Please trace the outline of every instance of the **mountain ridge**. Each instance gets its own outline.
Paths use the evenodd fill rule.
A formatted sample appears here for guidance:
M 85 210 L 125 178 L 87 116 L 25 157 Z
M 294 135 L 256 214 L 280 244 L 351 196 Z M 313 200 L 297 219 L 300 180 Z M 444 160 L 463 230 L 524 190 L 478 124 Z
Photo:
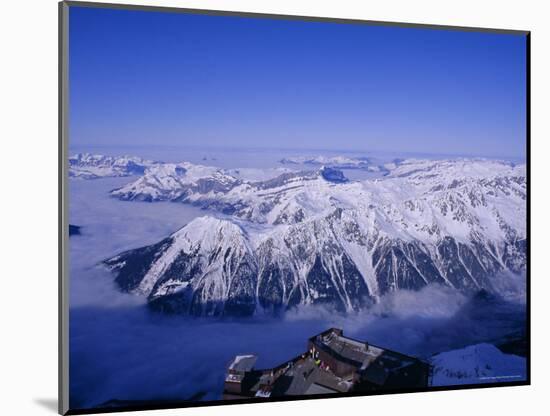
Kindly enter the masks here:
M 404 160 L 396 164 L 389 174 L 372 180 L 348 181 L 340 170 L 324 167 L 311 171 L 286 172 L 274 178 L 255 182 L 238 179 L 217 168 L 188 164 L 166 164 L 148 169 L 142 177 L 112 192 L 112 196 L 130 200 L 145 200 L 144 195 L 156 195 L 151 201 L 164 200 L 201 206 L 209 214 L 192 221 L 165 239 L 151 246 L 128 251 L 105 261 L 122 290 L 146 296 L 153 307 L 166 312 L 200 315 L 248 315 L 265 312 L 278 313 L 300 305 L 321 305 L 343 313 L 360 310 L 387 293 L 401 289 L 416 290 L 430 284 L 446 285 L 461 291 L 498 290 L 505 286 L 506 274 L 524 274 L 526 262 L 526 189 L 525 166 L 500 161 L 459 159 L 455 160 Z M 162 188 L 147 189 L 152 184 L 160 184 Z

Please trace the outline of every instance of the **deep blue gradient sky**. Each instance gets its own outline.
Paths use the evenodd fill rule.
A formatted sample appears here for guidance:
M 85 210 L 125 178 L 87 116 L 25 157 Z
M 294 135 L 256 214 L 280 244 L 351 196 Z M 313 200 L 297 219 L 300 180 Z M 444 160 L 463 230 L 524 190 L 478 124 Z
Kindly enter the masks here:
M 337 149 L 367 151 L 419 152 L 511 157 L 525 156 L 526 92 L 525 36 L 361 25 L 197 15 L 70 7 L 70 142 L 72 146 L 99 145 L 127 146 L 170 145 L 216 147 Z

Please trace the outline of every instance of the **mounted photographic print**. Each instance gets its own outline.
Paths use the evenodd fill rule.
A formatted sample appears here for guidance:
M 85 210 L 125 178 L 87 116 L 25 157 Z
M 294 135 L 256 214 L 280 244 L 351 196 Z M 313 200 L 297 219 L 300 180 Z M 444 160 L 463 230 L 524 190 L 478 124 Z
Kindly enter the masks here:
M 86 413 L 369 395 L 530 384 L 529 252 L 529 32 L 503 30 L 75 2 L 61 2 L 60 17 L 60 413 Z

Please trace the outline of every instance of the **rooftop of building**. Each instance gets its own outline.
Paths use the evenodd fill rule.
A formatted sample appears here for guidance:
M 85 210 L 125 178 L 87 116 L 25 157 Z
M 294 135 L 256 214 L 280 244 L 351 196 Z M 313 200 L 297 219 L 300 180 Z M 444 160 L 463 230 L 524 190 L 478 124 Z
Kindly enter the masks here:
M 396 368 L 411 364 L 418 360 L 415 358 L 367 343 L 343 336 L 343 332 L 337 328 L 332 328 L 324 332 L 311 338 L 314 345 L 323 347 L 334 354 L 337 358 L 343 359 L 350 364 L 357 366 L 359 369 L 364 370 L 373 362 L 384 362 L 384 367 L 389 369 Z
M 256 362 L 258 357 L 255 355 L 250 354 L 246 355 L 238 355 L 229 363 L 228 369 L 237 372 L 244 372 L 252 370 Z
M 320 394 L 343 392 L 347 392 L 351 386 L 351 382 L 342 379 L 333 374 L 329 369 L 320 367 L 311 356 L 307 355 L 295 361 L 291 361 L 288 365 L 277 372 L 266 372 L 258 376 L 256 383 L 250 389 L 257 392 L 256 397 L 265 397 L 287 395 Z

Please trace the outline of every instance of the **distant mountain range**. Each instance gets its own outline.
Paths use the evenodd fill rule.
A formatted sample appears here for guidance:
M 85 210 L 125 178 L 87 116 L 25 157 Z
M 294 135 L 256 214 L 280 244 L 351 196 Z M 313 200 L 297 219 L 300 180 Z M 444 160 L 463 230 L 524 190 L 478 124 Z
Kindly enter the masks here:
M 286 172 L 274 178 L 260 181 L 247 181 L 231 175 L 230 171 L 186 162 L 174 164 L 142 162 L 143 172 L 138 178 L 111 193 L 112 197 L 130 201 L 170 201 L 203 207 L 208 215 L 196 219 L 158 243 L 122 253 L 103 262 L 113 273 L 118 287 L 123 291 L 147 296 L 151 307 L 167 312 L 200 315 L 248 315 L 260 313 L 278 313 L 299 305 L 320 305 L 342 312 L 359 310 L 386 293 L 400 289 L 416 290 L 434 282 L 464 291 L 498 290 L 506 273 L 524 273 L 526 262 L 526 165 L 481 159 L 427 160 L 397 160 L 386 165 L 387 173 L 377 179 L 349 181 L 339 169 L 323 165 L 313 170 Z
M 69 177 L 87 179 L 95 179 L 105 177 L 120 177 L 136 175 L 140 175 L 144 173 L 147 168 L 153 166 L 156 162 L 146 160 L 136 157 L 125 156 L 121 157 L 116 157 L 92 154 L 88 153 L 79 153 L 69 157 Z
M 320 155 L 311 157 L 305 156 L 297 156 L 284 158 L 279 161 L 281 164 L 292 165 L 301 165 L 324 166 L 341 169 L 358 169 L 376 172 L 381 172 L 388 173 L 388 168 L 382 164 L 376 164 L 371 158 L 365 157 L 333 156 L 324 156 Z M 392 161 L 389 165 L 391 167 L 393 163 Z

